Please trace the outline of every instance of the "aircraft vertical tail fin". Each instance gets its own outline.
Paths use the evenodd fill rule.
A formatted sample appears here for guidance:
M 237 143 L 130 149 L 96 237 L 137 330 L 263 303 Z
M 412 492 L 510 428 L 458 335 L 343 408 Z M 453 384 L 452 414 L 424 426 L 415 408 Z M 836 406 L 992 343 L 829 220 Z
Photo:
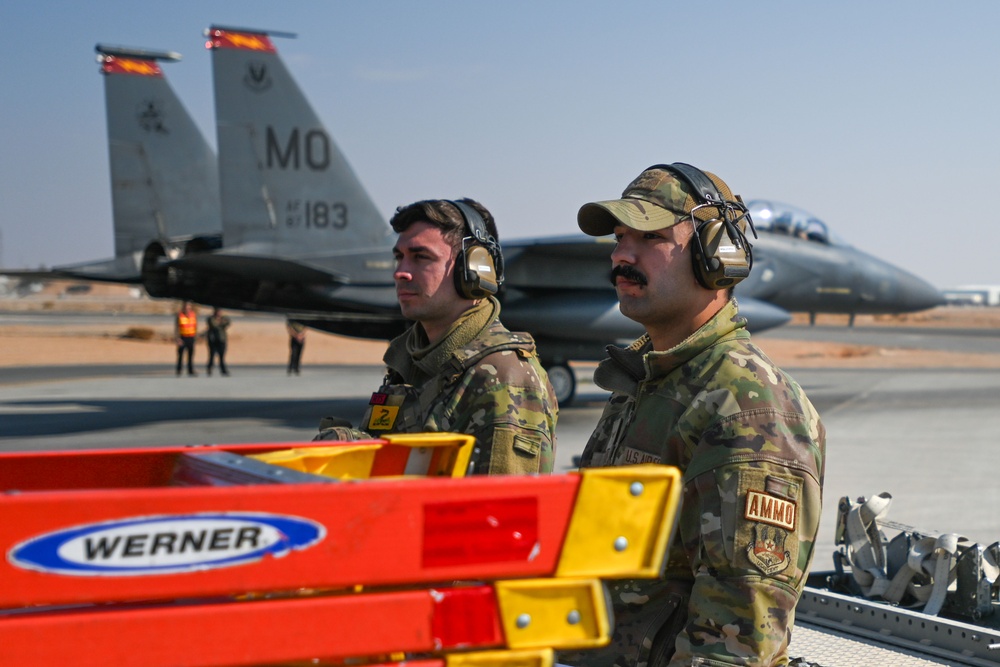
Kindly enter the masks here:
M 226 252 L 250 254 L 270 254 L 307 260 L 318 256 L 337 257 L 337 272 L 363 282 L 365 271 L 377 268 L 383 280 L 386 254 L 394 235 L 280 58 L 270 37 L 289 34 L 213 26 L 206 31 L 212 51 L 222 204 Z
M 142 253 L 152 240 L 162 244 L 189 240 L 196 237 L 217 239 L 222 232 L 217 163 L 215 154 L 164 76 L 158 62 L 180 60 L 179 54 L 108 46 L 99 43 L 96 47 L 105 85 L 116 258 Z

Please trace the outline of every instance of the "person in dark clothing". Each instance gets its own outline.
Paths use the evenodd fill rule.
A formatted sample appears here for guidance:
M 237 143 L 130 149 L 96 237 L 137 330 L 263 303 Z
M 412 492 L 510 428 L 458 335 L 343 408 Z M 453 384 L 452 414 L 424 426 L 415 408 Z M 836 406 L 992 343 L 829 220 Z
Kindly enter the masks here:
M 215 308 L 212 315 L 207 321 L 208 327 L 206 336 L 209 354 L 206 371 L 209 377 L 212 373 L 215 357 L 218 356 L 221 375 L 228 376 L 229 374 L 225 361 L 225 356 L 227 348 L 227 330 L 231 323 L 230 318 L 222 314 L 221 309 Z
M 298 375 L 300 374 L 300 365 L 302 352 L 304 347 L 306 332 L 306 328 L 304 324 L 294 320 L 288 320 L 287 327 L 290 339 L 290 354 L 287 373 Z

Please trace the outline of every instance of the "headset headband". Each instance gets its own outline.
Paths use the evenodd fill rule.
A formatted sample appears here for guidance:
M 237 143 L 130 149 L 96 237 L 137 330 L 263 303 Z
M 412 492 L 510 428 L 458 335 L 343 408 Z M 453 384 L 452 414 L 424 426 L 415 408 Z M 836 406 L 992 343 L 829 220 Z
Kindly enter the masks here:
M 714 182 L 702 170 L 687 163 L 677 162 L 670 164 L 658 164 L 648 167 L 645 171 L 652 169 L 660 169 L 672 172 L 682 177 L 687 183 L 700 197 L 703 202 L 719 202 L 723 199 Z
M 491 242 L 495 244 L 495 242 L 489 234 L 482 216 L 471 206 L 462 202 L 456 201 L 450 201 L 461 213 L 471 234 L 477 242 L 486 247 L 490 246 Z
M 684 178 L 688 183 L 701 197 L 703 201 L 712 202 L 719 202 L 723 199 L 714 182 L 703 171 L 692 165 L 680 162 L 676 162 L 669 165 L 661 165 L 661 167 L 666 166 Z

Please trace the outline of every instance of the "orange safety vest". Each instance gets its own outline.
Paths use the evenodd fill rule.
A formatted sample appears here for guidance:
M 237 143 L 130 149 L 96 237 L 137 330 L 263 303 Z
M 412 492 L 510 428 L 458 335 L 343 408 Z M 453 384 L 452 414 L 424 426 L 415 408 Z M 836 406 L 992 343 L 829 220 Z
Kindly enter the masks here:
M 179 312 L 177 315 L 177 320 L 179 335 L 182 337 L 193 337 L 196 335 L 197 327 L 197 315 L 194 311 L 189 315 L 184 312 Z

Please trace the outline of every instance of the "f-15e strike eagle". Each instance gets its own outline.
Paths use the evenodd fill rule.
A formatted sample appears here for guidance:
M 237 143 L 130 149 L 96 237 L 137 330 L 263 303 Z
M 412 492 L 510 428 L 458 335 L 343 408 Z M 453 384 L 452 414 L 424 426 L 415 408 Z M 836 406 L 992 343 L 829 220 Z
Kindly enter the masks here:
M 398 309 L 393 282 L 392 231 L 279 56 L 273 38 L 289 34 L 214 26 L 205 31 L 212 51 L 218 158 L 213 152 L 165 78 L 159 63 L 178 60 L 177 54 L 97 45 L 106 94 L 116 257 L 107 261 L 57 267 L 58 273 L 84 279 L 141 284 L 151 297 L 189 300 L 210 306 L 282 313 L 318 329 L 355 337 L 389 339 L 408 326 Z M 836 240 L 822 222 L 792 206 L 755 200 L 749 204 L 758 231 L 752 275 L 736 288 L 740 310 L 753 331 L 779 326 L 790 319 L 789 311 L 856 313 L 894 313 L 926 309 L 942 302 L 939 292 L 919 278 Z M 531 332 L 561 401 L 572 399 L 576 380 L 568 361 L 603 359 L 605 345 L 639 336 L 643 329 L 619 313 L 616 293 L 607 278 L 612 243 L 582 235 L 502 242 L 507 278 L 500 296 L 507 328 Z

